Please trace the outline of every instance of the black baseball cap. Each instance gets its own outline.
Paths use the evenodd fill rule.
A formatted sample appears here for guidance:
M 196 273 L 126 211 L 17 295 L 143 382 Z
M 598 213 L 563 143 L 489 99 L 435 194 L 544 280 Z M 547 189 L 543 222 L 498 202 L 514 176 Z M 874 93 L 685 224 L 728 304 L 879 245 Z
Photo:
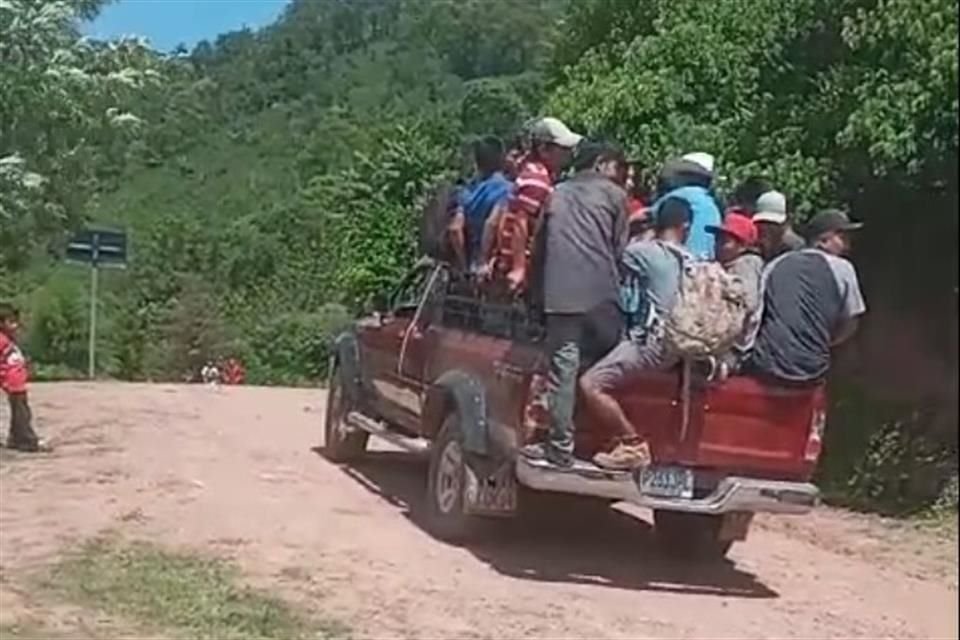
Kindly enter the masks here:
M 658 230 L 681 227 L 688 225 L 692 222 L 693 214 L 692 209 L 688 202 L 678 197 L 668 197 L 658 206 L 654 220 L 655 226 Z
M 857 230 L 863 227 L 863 223 L 851 221 L 845 212 L 835 209 L 828 209 L 820 212 L 810 219 L 805 228 L 805 235 L 807 239 L 811 241 L 827 233 L 841 231 L 852 231 Z

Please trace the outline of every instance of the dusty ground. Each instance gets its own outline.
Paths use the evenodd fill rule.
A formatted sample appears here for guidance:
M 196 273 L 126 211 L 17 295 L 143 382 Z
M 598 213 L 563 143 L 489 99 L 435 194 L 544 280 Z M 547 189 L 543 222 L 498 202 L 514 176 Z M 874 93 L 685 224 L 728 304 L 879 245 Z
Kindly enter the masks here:
M 28 588 L 30 576 L 71 544 L 107 530 L 165 545 L 205 549 L 235 559 L 253 581 L 351 626 L 360 637 L 596 637 L 957 638 L 957 541 L 913 528 L 825 509 L 806 519 L 761 520 L 748 541 L 734 547 L 729 564 L 709 569 L 678 566 L 657 557 L 647 524 L 614 512 L 605 520 L 559 530 L 496 535 L 485 543 L 463 548 L 440 543 L 424 531 L 418 518 L 424 483 L 423 466 L 381 445 L 360 467 L 340 468 L 310 450 L 320 439 L 324 395 L 321 391 L 110 384 L 37 385 L 33 397 L 38 426 L 59 447 L 52 456 L 28 459 L 5 453 L 0 464 L 0 624 L 58 616 L 67 629 L 84 627 L 87 615 L 42 600 Z

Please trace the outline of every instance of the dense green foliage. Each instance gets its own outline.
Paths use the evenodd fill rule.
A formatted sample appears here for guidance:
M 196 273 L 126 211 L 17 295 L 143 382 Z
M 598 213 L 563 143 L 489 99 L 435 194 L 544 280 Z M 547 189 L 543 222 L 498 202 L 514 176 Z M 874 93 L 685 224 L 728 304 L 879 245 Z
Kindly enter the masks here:
M 648 0 L 598 0 L 573 4 L 555 52 L 555 82 L 547 109 L 585 129 L 621 140 L 635 155 L 652 164 L 681 151 L 701 148 L 716 154 L 727 185 L 750 174 L 765 173 L 788 195 L 801 220 L 815 208 L 837 203 L 868 223 L 855 254 L 871 309 L 861 336 L 835 366 L 834 405 L 821 481 L 833 492 L 859 504 L 882 504 L 893 510 L 907 509 L 918 496 L 933 496 L 957 467 L 957 174 L 958 107 L 957 6 L 945 0 L 727 0 L 719 2 Z
M 157 57 L 135 40 L 107 43 L 80 41 L 76 29 L 76 17 L 94 13 L 99 3 L 91 0 L 44 2 L 32 0 L 6 0 L 0 4 L 0 222 L 0 270 L 24 267 L 33 247 L 55 239 L 63 229 L 81 221 L 90 194 L 109 181 L 125 154 L 126 143 L 143 122 L 126 108 L 160 80 Z M 22 237 L 29 237 L 34 242 L 24 243 Z
M 411 230 L 418 202 L 433 182 L 462 172 L 464 135 L 497 131 L 506 134 L 535 112 L 542 100 L 541 66 L 549 57 L 549 38 L 561 5 L 557 0 L 436 3 L 431 0 L 293 2 L 277 23 L 259 32 L 240 31 L 197 46 L 192 53 L 148 59 L 162 74 L 160 89 L 145 88 L 126 106 L 141 124 L 123 147 L 126 170 L 118 181 L 103 179 L 76 197 L 91 218 L 130 229 L 133 261 L 127 273 L 104 272 L 103 328 L 98 344 L 105 373 L 124 378 L 183 378 L 208 356 L 242 355 L 252 382 L 301 382 L 318 378 L 326 365 L 326 340 L 369 296 L 398 278 L 415 257 Z M 85 274 L 80 268 L 56 269 L 39 256 L 32 270 L 3 278 L 6 292 L 30 291 L 39 282 L 48 282 L 43 299 L 23 299 L 32 312 L 31 352 L 38 362 L 82 369 L 86 305 L 82 298 Z M 1 250 L 10 263 L 47 246 L 22 226 L 5 226 L 12 238 Z M 77 328 L 59 339 L 70 344 L 49 349 L 46 326 Z M 92 167 L 113 170 L 102 144 Z M 71 27 L 59 23 L 61 40 L 76 37 Z M 61 217 L 57 230 L 70 228 L 77 218 Z M 514 35 L 519 27 L 527 34 L 519 43 Z M 195 313 L 205 319 L 186 322 Z
M 417 205 L 431 184 L 465 171 L 464 144 L 470 136 L 492 132 L 507 136 L 527 117 L 548 112 L 589 133 L 615 138 L 652 168 L 678 151 L 705 150 L 718 156 L 722 190 L 748 174 L 765 173 L 786 193 L 801 218 L 820 205 L 843 204 L 868 223 L 856 255 L 871 310 L 860 339 L 838 360 L 836 398 L 822 480 L 831 491 L 857 502 L 900 510 L 934 498 L 957 468 L 957 8 L 947 0 L 465 0 L 294 0 L 278 22 L 258 32 L 234 32 L 175 56 L 157 56 L 135 45 L 78 44 L 71 17 L 95 12 L 97 1 L 52 3 L 0 0 L 0 158 L 0 214 L 0 295 L 16 294 L 30 311 L 30 352 L 42 367 L 82 369 L 86 306 L 83 269 L 56 266 L 57 240 L 84 216 L 130 229 L 133 259 L 129 271 L 105 273 L 100 346 L 104 373 L 124 378 L 180 378 L 210 355 L 242 356 L 254 382 L 287 383 L 317 379 L 325 369 L 329 335 L 374 294 L 397 279 L 414 257 Z M 26 18 L 45 27 L 29 39 Z

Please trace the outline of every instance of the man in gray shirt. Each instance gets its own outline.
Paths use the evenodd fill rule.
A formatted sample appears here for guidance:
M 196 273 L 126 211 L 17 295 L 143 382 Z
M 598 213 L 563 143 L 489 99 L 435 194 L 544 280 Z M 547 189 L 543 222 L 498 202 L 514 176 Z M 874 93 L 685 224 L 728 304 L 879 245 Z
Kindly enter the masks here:
M 619 312 L 607 313 L 606 309 L 616 309 L 619 295 L 619 257 L 627 241 L 628 198 L 622 186 L 626 176 L 626 159 L 622 151 L 616 147 L 594 143 L 584 143 L 579 150 L 575 166 L 577 172 L 569 181 L 559 184 L 546 204 L 542 222 L 543 244 L 543 307 L 546 317 L 546 349 L 550 359 L 547 391 L 550 422 L 547 443 L 525 447 L 522 452 L 527 457 L 547 460 L 553 464 L 566 467 L 573 465 L 574 433 L 573 417 L 577 376 L 582 364 L 585 335 L 603 335 L 603 327 L 591 327 L 592 319 L 617 317 Z M 614 335 L 606 347 L 612 347 L 619 336 Z
M 749 372 L 769 380 L 797 384 L 815 384 L 823 380 L 829 368 L 832 348 L 847 340 L 855 333 L 860 316 L 865 313 L 866 307 L 853 264 L 845 258 L 850 248 L 850 233 L 863 225 L 851 222 L 845 213 L 835 210 L 826 210 L 813 217 L 806 228 L 810 248 L 785 253 L 769 264 L 763 273 L 763 314 L 747 367 Z

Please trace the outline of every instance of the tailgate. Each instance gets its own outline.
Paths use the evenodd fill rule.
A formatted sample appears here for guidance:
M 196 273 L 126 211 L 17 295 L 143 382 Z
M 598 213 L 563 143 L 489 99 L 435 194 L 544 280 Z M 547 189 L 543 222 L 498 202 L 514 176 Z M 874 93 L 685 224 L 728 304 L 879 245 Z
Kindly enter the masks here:
M 647 376 L 634 387 L 621 393 L 619 399 L 628 417 L 650 440 L 656 462 L 715 469 L 723 474 L 737 474 L 757 477 L 807 480 L 812 473 L 820 452 L 820 439 L 824 425 L 826 393 L 823 387 L 792 388 L 771 386 L 749 377 L 737 377 L 691 390 L 688 417 L 684 419 L 680 375 L 660 373 Z
M 825 406 L 826 396 L 824 387 L 782 387 L 769 385 L 748 377 L 736 377 L 719 384 L 711 385 L 692 398 L 693 407 L 702 404 L 701 411 L 691 412 L 699 418 L 692 421 L 687 440 L 681 447 L 682 456 L 698 466 L 716 467 L 747 474 L 756 472 L 789 478 L 809 479 L 820 452 L 822 432 L 825 420 Z

